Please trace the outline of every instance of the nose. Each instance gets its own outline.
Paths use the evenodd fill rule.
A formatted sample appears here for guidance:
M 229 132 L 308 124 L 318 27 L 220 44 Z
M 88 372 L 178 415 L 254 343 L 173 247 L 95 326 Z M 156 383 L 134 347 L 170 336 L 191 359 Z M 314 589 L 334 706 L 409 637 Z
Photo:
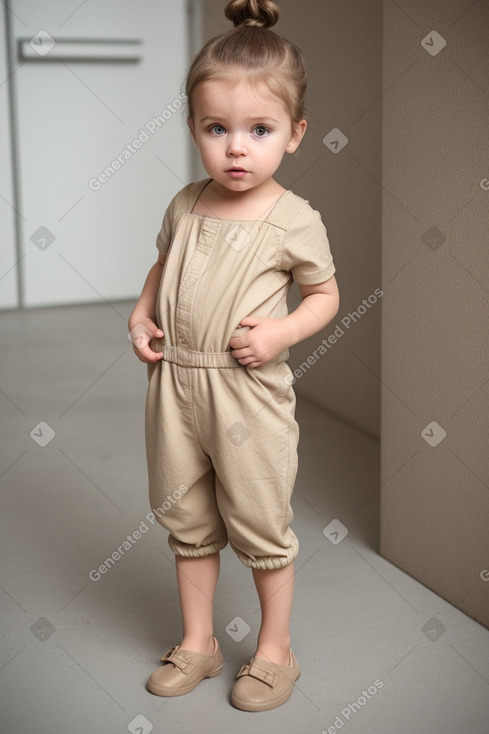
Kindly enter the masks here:
M 242 134 L 238 132 L 233 134 L 229 137 L 228 148 L 228 156 L 239 156 L 246 155 L 247 151 L 244 138 Z

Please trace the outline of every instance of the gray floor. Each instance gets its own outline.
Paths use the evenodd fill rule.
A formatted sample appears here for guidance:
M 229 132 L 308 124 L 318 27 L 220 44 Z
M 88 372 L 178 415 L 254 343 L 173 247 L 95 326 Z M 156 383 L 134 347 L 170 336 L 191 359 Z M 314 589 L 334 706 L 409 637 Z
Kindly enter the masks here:
M 300 540 L 291 644 L 303 670 L 289 703 L 268 713 L 246 713 L 233 708 L 228 697 L 237 671 L 253 652 L 261 614 L 250 573 L 227 547 L 221 554 L 221 575 L 215 601 L 215 629 L 226 661 L 222 675 L 202 682 L 190 695 L 172 699 L 155 697 L 145 690 L 145 681 L 164 651 L 178 641 L 181 634 L 174 565 L 163 528 L 152 526 L 98 582 L 88 577 L 146 519 L 147 501 L 143 422 L 146 369 L 134 358 L 125 330 L 131 303 L 1 313 L 0 405 L 1 409 L 0 495 L 2 504 L 0 593 L 2 626 L 0 731 L 4 734 L 62 732 L 165 732 L 293 732 L 431 734 L 485 734 L 489 729 L 489 631 L 379 556 L 378 443 L 298 399 L 297 417 L 301 425 L 300 468 L 293 499 L 294 529 Z M 349 533 L 334 545 L 322 531 L 333 520 L 340 520 Z M 437 627 L 435 639 L 425 632 Z

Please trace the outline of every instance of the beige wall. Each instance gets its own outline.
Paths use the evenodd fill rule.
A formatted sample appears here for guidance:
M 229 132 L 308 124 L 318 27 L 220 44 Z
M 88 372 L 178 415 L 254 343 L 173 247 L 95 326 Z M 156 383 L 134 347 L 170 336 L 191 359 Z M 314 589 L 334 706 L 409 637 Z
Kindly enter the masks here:
M 489 288 L 489 95 L 489 3 L 439 0 L 413 0 L 400 6 L 387 0 L 384 5 L 383 123 L 382 180 L 383 187 L 382 228 L 383 311 L 382 328 L 381 554 L 485 626 L 489 626 L 489 582 L 480 576 L 489 566 L 489 468 L 488 455 L 489 361 L 488 356 Z M 420 42 L 435 29 L 446 41 L 446 46 L 432 57 Z M 436 447 L 426 443 L 444 435 L 438 427 L 425 429 L 435 420 L 447 435 Z M 447 626 L 451 619 L 447 610 L 441 620 Z
M 337 330 L 338 340 L 294 385 L 296 392 L 310 399 L 321 407 L 377 437 L 380 430 L 380 324 L 381 300 L 358 316 L 353 315 L 348 329 L 340 321 L 351 313 L 380 286 L 380 239 L 381 93 L 381 64 L 382 0 L 358 0 L 354 2 L 314 0 L 298 3 L 291 0 L 278 1 L 281 16 L 275 30 L 301 47 L 306 56 L 310 78 L 308 128 L 299 150 L 294 156 L 286 156 L 276 176 L 278 182 L 308 200 L 321 214 L 328 233 L 336 267 L 341 299 L 340 311 L 330 326 L 290 350 L 289 366 L 293 369 L 303 363 L 321 341 Z M 223 15 L 225 0 L 206 0 L 201 14 L 203 30 L 201 42 L 233 28 Z M 350 141 L 339 153 L 333 154 L 323 143 L 323 138 L 333 128 L 339 128 Z M 294 284 L 289 299 L 289 310 L 295 309 L 300 302 L 300 291 Z M 200 178 L 207 175 L 197 163 L 193 172 Z

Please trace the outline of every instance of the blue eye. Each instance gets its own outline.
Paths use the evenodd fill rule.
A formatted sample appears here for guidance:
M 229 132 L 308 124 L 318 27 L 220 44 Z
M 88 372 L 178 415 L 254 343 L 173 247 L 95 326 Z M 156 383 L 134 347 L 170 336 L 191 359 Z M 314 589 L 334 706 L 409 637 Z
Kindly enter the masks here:
M 219 124 L 215 124 L 211 126 L 210 131 L 219 136 L 226 132 L 223 126 Z
M 271 131 L 264 125 L 257 125 L 254 130 L 257 137 L 264 137 Z

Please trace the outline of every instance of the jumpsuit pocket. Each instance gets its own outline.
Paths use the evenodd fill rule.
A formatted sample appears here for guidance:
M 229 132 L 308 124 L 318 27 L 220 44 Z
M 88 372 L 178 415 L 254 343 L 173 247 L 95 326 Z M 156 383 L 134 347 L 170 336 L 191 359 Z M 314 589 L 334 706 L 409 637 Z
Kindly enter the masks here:
M 292 386 L 295 381 L 292 371 L 286 361 L 275 363 L 275 373 L 274 371 L 277 387 L 276 398 L 280 403 L 289 398 L 296 396 Z
M 292 379 L 291 377 L 292 373 L 286 362 L 277 362 L 272 360 L 256 368 L 243 367 L 248 379 L 255 383 L 257 387 L 264 395 L 266 405 L 271 402 L 277 405 L 281 405 L 288 402 L 295 407 L 295 394 L 291 385 Z
M 149 382 L 150 383 L 159 363 L 148 363 L 146 364 L 147 370 L 147 380 L 149 386 Z

